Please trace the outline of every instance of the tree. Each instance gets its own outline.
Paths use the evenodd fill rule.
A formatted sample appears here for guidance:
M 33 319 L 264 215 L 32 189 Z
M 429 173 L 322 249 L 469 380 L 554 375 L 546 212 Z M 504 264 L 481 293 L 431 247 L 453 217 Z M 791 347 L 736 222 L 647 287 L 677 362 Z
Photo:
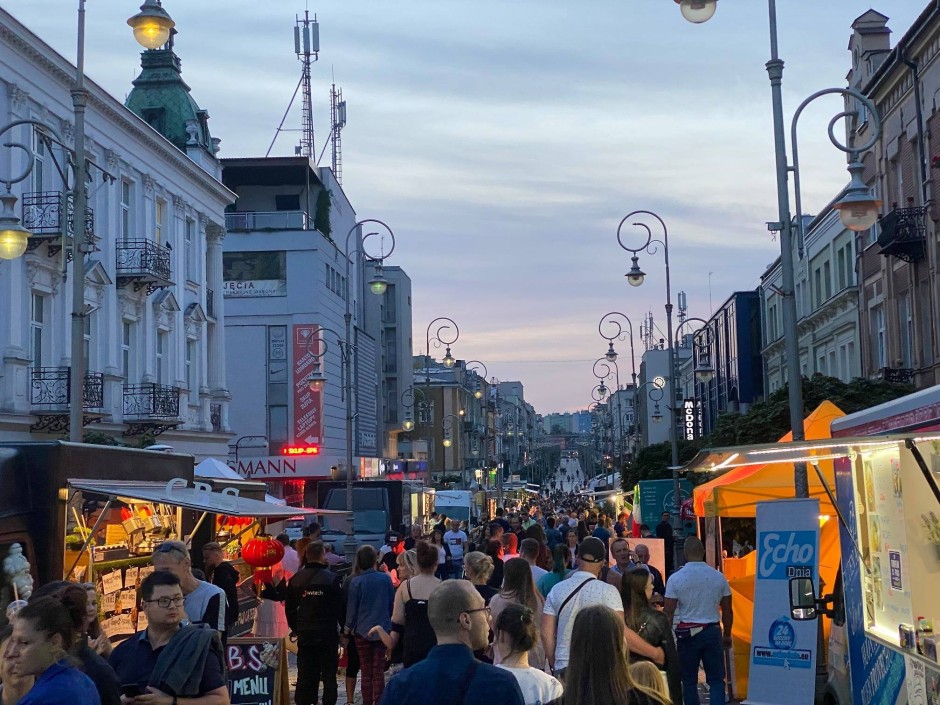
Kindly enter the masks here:
M 669 442 L 664 442 L 644 447 L 636 454 L 636 458 L 631 463 L 626 463 L 622 473 L 622 487 L 629 490 L 638 482 L 643 480 L 672 479 L 672 471 L 668 468 L 672 465 L 671 454 L 671 446 Z M 698 451 L 700 446 L 699 442 L 690 442 L 678 439 L 678 456 L 680 465 L 684 464 L 693 458 Z
M 700 444 L 704 447 L 717 447 L 759 443 L 771 443 L 777 441 L 790 430 L 788 388 L 784 387 L 768 395 L 765 400 L 753 404 L 749 412 L 745 414 L 736 413 L 728 414 L 719 417 L 713 430 Z M 805 416 L 810 413 L 825 400 L 829 400 L 847 414 L 862 410 L 908 394 L 915 390 L 912 386 L 889 383 L 882 380 L 871 380 L 859 378 L 847 383 L 835 378 L 817 374 L 810 378 L 803 378 L 802 383 Z

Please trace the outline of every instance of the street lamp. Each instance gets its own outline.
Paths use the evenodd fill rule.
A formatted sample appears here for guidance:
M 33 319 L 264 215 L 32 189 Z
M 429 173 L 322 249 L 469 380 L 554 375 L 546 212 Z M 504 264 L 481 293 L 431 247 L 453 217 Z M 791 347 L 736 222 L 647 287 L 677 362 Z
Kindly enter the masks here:
M 0 259 L 12 260 L 20 257 L 25 253 L 31 232 L 20 225 L 20 220 L 15 214 L 14 210 L 17 199 L 10 191 L 12 182 L 5 182 L 7 189 L 6 193 L 0 196 L 0 204 L 2 204 L 2 211 L 0 211 Z
M 680 10 L 684 18 L 690 22 L 698 24 L 709 20 L 714 14 L 717 8 L 717 0 L 675 0 L 676 3 L 680 5 Z
M 613 363 L 619 358 L 614 346 L 614 339 L 624 340 L 629 339 L 630 351 L 632 382 L 635 406 L 637 379 L 632 321 L 624 314 L 618 311 L 613 311 L 603 315 L 598 324 L 598 331 L 602 338 L 608 341 L 608 349 L 605 355 L 606 360 Z M 623 434 L 622 411 L 621 414 L 620 442 L 621 450 L 621 468 L 623 465 Z M 627 326 L 626 332 L 620 320 L 625 322 Z M 619 367 L 617 370 L 619 390 Z M 618 396 L 618 411 L 620 402 Z M 605 334 L 605 328 L 609 333 Z
M 353 491 L 353 422 L 355 418 L 352 402 L 352 324 L 351 295 L 346 295 L 345 299 L 344 328 L 345 334 L 339 342 L 343 354 L 344 372 L 344 390 L 346 413 L 346 495 L 347 533 L 344 545 L 344 556 L 346 561 L 350 563 L 354 561 L 357 547 L 354 534 Z M 373 264 L 381 277 L 381 268 L 385 259 L 392 255 L 395 247 L 395 237 L 390 227 L 382 221 L 375 219 L 364 219 L 354 224 L 348 232 L 345 241 L 345 267 L 346 283 L 351 281 L 350 274 L 352 255 L 356 256 L 357 264 L 360 259 Z M 368 254 L 365 249 L 366 243 L 370 237 L 379 236 L 379 232 L 369 232 L 362 236 L 356 249 L 350 250 L 350 238 L 366 224 L 376 224 L 386 231 L 391 241 L 388 251 L 377 257 Z M 374 293 L 378 293 L 378 289 L 372 286 L 373 280 L 368 287 Z
M 144 48 L 152 50 L 157 49 L 166 44 L 170 37 L 171 30 L 175 27 L 175 23 L 160 4 L 159 0 L 146 0 L 140 8 L 140 12 L 127 20 L 127 24 L 132 28 L 135 39 Z
M 452 355 L 450 346 L 454 344 L 459 338 L 459 328 L 453 320 L 447 317 L 437 317 L 428 324 L 426 331 L 425 364 L 425 396 L 428 407 L 428 424 L 433 424 L 433 411 L 430 398 L 430 350 L 432 343 L 436 349 L 444 346 L 446 351 L 442 363 L 447 370 L 453 368 L 455 361 Z M 428 437 L 428 484 L 430 484 L 432 468 L 432 439 L 429 432 Z M 432 337 L 432 329 L 434 329 L 434 333 Z
M 484 398 L 484 388 L 485 381 L 488 377 L 488 371 L 485 364 L 477 360 L 472 360 L 465 362 L 464 367 L 467 372 L 473 372 L 476 378 L 473 394 L 474 398 L 482 401 L 481 408 L 481 414 L 483 426 L 483 457 L 482 464 L 484 472 L 488 475 L 489 453 L 489 443 L 488 432 L 489 428 L 488 417 L 488 400 Z M 478 453 L 475 444 L 472 452 L 475 457 Z M 482 369 L 482 375 L 477 371 L 477 367 Z
M 714 378 L 715 370 L 711 362 L 711 356 L 709 351 L 713 343 L 713 331 L 707 322 L 703 319 L 695 317 L 690 317 L 681 322 L 676 328 L 675 337 L 678 341 L 681 336 L 681 328 L 693 322 L 701 323 L 702 327 L 693 333 L 693 336 L 701 331 L 705 333 L 706 341 L 700 344 L 693 342 L 695 353 L 695 360 L 694 375 L 697 382 L 707 384 Z
M 675 352 L 672 325 L 672 310 L 668 238 L 668 231 L 663 219 L 651 211 L 637 210 L 626 215 L 620 222 L 617 229 L 617 240 L 622 249 L 632 253 L 633 266 L 627 280 L 635 286 L 642 284 L 642 276 L 638 284 L 634 284 L 631 278 L 634 269 L 640 273 L 638 265 L 638 252 L 645 252 L 655 254 L 658 249 L 657 245 L 662 246 L 665 266 L 667 334 L 668 371 L 666 380 L 669 384 L 670 399 L 666 403 L 670 414 L 668 435 L 671 451 L 672 471 L 674 488 L 674 525 L 677 531 L 682 526 L 679 517 L 681 508 L 680 481 L 678 470 L 678 444 L 676 430 L 676 409 L 675 399 L 676 375 Z M 634 248 L 625 245 L 622 239 L 622 226 L 636 216 L 648 216 L 658 222 L 662 229 L 662 240 L 654 239 L 652 231 L 643 221 L 632 222 L 633 226 L 644 228 L 646 235 L 645 241 L 640 247 Z M 657 385 L 661 388 L 666 385 Z
M 804 441 L 803 415 L 802 374 L 800 363 L 793 253 L 792 246 L 793 236 L 789 202 L 788 174 L 791 168 L 788 163 L 782 101 L 782 83 L 784 64 L 778 54 L 776 0 L 768 0 L 769 26 L 771 57 L 766 66 L 771 87 L 778 211 L 778 222 L 772 225 L 780 230 L 781 278 L 780 294 L 782 301 L 784 345 L 787 366 L 788 396 L 792 441 Z M 841 222 L 854 231 L 867 229 L 865 223 L 873 223 L 872 205 L 877 210 L 876 199 L 864 197 L 868 191 L 861 179 L 861 165 L 854 162 L 848 166 L 852 179 L 849 187 L 841 200 L 832 206 L 839 210 Z M 794 462 L 794 487 L 796 498 L 809 498 L 808 476 L 805 462 Z M 863 95 L 850 89 L 828 89 L 813 95 L 800 106 L 800 112 L 807 103 L 820 95 L 835 92 L 856 97 L 869 106 L 870 114 L 877 121 L 879 112 Z M 829 139 L 840 149 L 849 152 L 834 139 L 833 128 L 838 119 L 853 114 L 846 112 L 838 115 L 829 124 Z M 798 172 L 795 136 L 795 126 L 799 110 L 793 120 L 794 172 Z M 689 3 L 695 4 L 696 0 L 683 0 L 680 4 L 684 17 L 691 19 L 682 5 Z M 710 13 L 703 12 L 700 22 L 709 19 L 714 13 L 713 6 Z M 699 0 L 702 5 L 714 4 L 716 0 Z M 798 180 L 795 176 L 795 193 L 799 194 Z M 798 229 L 802 232 L 802 220 L 798 217 Z M 874 131 L 871 144 L 876 140 L 878 131 Z

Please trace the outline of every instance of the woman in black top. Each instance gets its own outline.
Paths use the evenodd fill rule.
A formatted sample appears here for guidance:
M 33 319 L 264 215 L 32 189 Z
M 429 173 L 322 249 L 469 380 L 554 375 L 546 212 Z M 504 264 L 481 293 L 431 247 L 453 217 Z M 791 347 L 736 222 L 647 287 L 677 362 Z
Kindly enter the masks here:
M 494 570 L 493 558 L 479 551 L 474 551 L 467 554 L 464 558 L 464 575 L 484 599 L 486 605 L 489 605 L 490 601 L 494 595 L 498 594 L 499 590 L 489 585 L 488 582 Z
M 624 607 L 624 623 L 650 644 L 662 648 L 665 656 L 664 668 L 671 698 L 673 705 L 683 705 L 681 668 L 671 624 L 665 614 L 653 608 L 649 601 L 653 591 L 653 577 L 649 571 L 644 568 L 637 568 L 628 572 L 623 576 L 621 584 L 621 596 Z M 631 661 L 646 660 L 642 655 L 630 653 Z
M 486 584 L 498 591 L 502 586 L 504 570 L 504 563 L 502 559 L 502 542 L 498 539 L 491 539 L 487 544 L 485 554 L 489 556 L 493 563 L 493 570 Z
M 370 636 L 378 635 L 388 650 L 393 650 L 400 640 L 403 640 L 402 661 L 406 668 L 423 660 L 436 644 L 436 637 L 428 618 L 428 601 L 432 591 L 442 582 L 434 576 L 438 566 L 438 549 L 424 541 L 419 541 L 414 549 L 419 573 L 403 582 L 396 591 L 392 616 L 392 633 L 388 633 L 379 625 L 370 630 Z

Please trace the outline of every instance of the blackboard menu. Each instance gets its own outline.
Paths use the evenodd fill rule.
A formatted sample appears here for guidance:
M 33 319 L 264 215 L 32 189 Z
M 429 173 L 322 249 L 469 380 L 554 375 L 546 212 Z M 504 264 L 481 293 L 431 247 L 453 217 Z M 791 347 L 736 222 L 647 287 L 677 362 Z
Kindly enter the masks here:
M 288 686 L 286 653 L 282 639 L 272 639 L 261 637 L 240 637 L 228 639 L 226 655 L 228 686 L 232 705 L 290 705 L 290 695 Z

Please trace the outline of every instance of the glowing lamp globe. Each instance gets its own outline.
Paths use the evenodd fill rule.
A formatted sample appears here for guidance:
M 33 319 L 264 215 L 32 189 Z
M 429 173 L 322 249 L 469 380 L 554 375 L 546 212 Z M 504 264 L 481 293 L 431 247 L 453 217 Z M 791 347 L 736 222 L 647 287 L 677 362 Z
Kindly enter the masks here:
M 127 24 L 132 28 L 135 39 L 142 47 L 152 50 L 160 48 L 168 42 L 175 23 L 166 11 L 162 8 L 157 0 L 146 0 L 140 8 L 140 12 L 127 20 Z
M 31 232 L 20 225 L 19 218 L 15 217 L 14 209 L 17 198 L 8 192 L 0 197 L 3 208 L 0 212 L 0 259 L 12 260 L 20 257 L 25 253 Z
M 445 438 L 442 443 L 445 448 L 449 448 L 452 444 L 452 440 L 449 438 Z
M 404 419 L 402 426 L 404 431 L 412 431 L 416 425 L 412 419 Z
M 683 17 L 688 21 L 695 24 L 706 22 L 714 15 L 717 8 L 717 0 L 676 0 L 680 6 L 680 10 Z

